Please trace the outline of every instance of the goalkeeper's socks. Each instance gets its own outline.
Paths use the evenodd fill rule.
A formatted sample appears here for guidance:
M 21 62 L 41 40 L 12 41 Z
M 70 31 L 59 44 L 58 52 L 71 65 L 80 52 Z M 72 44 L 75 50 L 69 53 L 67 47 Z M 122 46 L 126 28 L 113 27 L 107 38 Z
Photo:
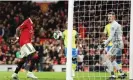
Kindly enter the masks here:
M 108 72 L 112 72 L 113 70 L 113 66 L 110 60 L 108 60 L 110 59 L 106 60 L 106 65 L 108 68 Z
M 112 64 L 117 70 L 121 70 L 121 68 L 116 61 L 115 59 L 112 63 Z
M 112 62 L 112 65 L 119 71 L 119 75 L 124 75 L 124 74 L 121 68 L 115 60 Z

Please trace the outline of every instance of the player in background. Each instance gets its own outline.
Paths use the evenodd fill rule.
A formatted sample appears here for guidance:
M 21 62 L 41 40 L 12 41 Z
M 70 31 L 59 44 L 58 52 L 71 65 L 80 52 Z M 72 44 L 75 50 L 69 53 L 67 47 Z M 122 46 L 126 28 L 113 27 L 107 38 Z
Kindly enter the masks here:
M 72 76 L 75 76 L 75 72 L 77 63 L 77 59 L 78 51 L 76 45 L 76 41 L 77 33 L 75 25 L 73 28 L 72 35 L 72 64 L 73 62 L 72 67 Z M 68 38 L 68 34 L 67 25 L 66 23 L 66 28 L 63 33 L 62 37 L 64 41 L 65 50 L 65 54 L 67 57 L 67 48 L 68 40 L 67 42 Z
M 104 45 L 107 46 L 108 46 L 109 43 L 112 42 L 112 46 L 107 53 L 107 54 L 104 60 L 106 61 L 104 63 L 102 63 L 108 67 L 108 72 L 112 73 L 111 74 L 110 80 L 111 78 L 111 80 L 116 78 L 116 77 L 113 70 L 113 66 L 120 72 L 120 76 L 121 78 L 125 78 L 127 75 L 123 72 L 121 68 L 117 63 L 115 59 L 115 58 L 119 51 L 123 49 L 123 45 L 122 34 L 123 34 L 121 25 L 117 22 L 116 23 L 115 17 L 115 13 L 113 12 L 109 12 L 108 15 L 108 19 L 110 23 L 111 26 L 110 35 L 107 40 L 104 41 Z
M 18 73 L 22 67 L 24 63 L 28 60 L 31 60 L 31 64 L 29 70 L 27 74 L 27 78 L 37 79 L 37 78 L 32 72 L 33 69 L 35 64 L 34 63 L 35 61 L 34 56 L 36 51 L 32 44 L 32 39 L 34 35 L 33 22 L 31 21 L 34 21 L 36 17 L 37 13 L 34 11 L 33 10 L 30 14 L 30 17 L 25 20 L 18 28 L 17 26 L 16 32 L 16 36 L 15 34 L 16 39 L 17 40 L 13 42 L 16 43 L 18 41 L 19 41 L 20 47 L 20 59 L 21 59 L 19 63 L 18 62 L 17 67 L 15 71 L 12 75 L 11 77 L 15 80 L 18 80 Z
M 110 22 L 105 26 L 103 34 L 103 35 L 104 40 L 106 36 L 109 37 L 110 36 L 111 24 Z M 121 49 L 117 54 L 116 57 L 116 61 L 120 67 L 122 67 L 121 63 L 121 59 L 122 51 Z M 106 52 L 108 52 L 112 46 L 113 44 L 111 41 L 105 49 Z M 115 65 L 112 66 L 117 67 Z M 115 60 L 115 59 L 114 58 L 114 60 Z

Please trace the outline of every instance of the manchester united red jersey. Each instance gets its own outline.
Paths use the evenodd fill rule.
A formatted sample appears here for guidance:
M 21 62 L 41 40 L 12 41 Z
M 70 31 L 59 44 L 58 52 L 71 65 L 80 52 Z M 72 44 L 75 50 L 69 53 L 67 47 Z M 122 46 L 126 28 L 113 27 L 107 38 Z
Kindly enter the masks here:
M 20 46 L 22 46 L 27 43 L 31 43 L 32 38 L 34 33 L 33 27 L 33 23 L 31 19 L 29 18 L 27 19 L 19 26 L 21 31 L 19 32 L 21 32 L 20 35 L 20 41 L 19 39 Z

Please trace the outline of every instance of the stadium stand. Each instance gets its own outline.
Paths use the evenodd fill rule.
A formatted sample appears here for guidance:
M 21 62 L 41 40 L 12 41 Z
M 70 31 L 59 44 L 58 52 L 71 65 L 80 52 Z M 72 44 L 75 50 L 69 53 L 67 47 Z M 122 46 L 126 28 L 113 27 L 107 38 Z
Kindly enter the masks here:
M 64 64 L 66 63 L 66 59 L 64 56 L 64 51 L 60 48 L 63 48 L 62 44 L 60 40 L 54 40 L 53 37 L 53 32 L 59 28 L 62 32 L 65 27 L 65 25 L 67 18 L 67 10 L 68 12 L 67 6 L 67 2 L 63 2 L 63 1 L 56 3 L 47 3 L 43 4 L 34 2 L 27 2 L 25 1 L 21 2 L 16 1 L 10 2 L 0 2 L 0 52 L 0 64 L 16 64 L 18 59 L 17 58 L 17 54 L 19 54 L 19 43 L 12 45 L 10 42 L 15 33 L 16 27 L 18 27 L 22 22 L 24 20 L 29 16 L 31 10 L 32 11 L 33 10 L 38 12 L 38 17 L 34 26 L 36 26 L 35 29 L 34 45 L 36 49 L 39 56 L 39 60 L 36 61 L 36 68 L 37 70 L 46 71 L 51 71 L 52 69 L 52 65 L 57 64 Z M 95 44 L 99 42 L 98 40 L 100 36 L 101 35 L 97 33 L 93 34 L 88 34 L 88 32 L 92 32 L 93 31 L 98 32 L 102 32 L 104 27 L 107 22 L 104 15 L 106 15 L 102 11 L 103 16 L 101 19 L 99 16 L 99 8 L 102 8 L 102 10 L 106 9 L 105 5 L 99 5 L 99 7 L 86 7 L 86 10 L 90 8 L 91 8 L 92 11 L 86 11 L 86 16 L 90 16 L 91 14 L 91 18 L 86 18 L 86 20 L 84 20 L 81 17 L 81 22 L 84 22 L 83 21 L 86 23 L 80 23 L 85 26 L 85 36 L 81 36 L 79 40 L 80 42 L 76 44 L 83 46 L 78 48 L 80 49 L 80 50 L 84 56 L 83 61 L 85 65 L 98 65 L 99 63 L 99 53 L 100 51 L 96 49 L 96 45 Z M 130 24 L 129 19 L 130 14 L 129 13 L 129 5 L 127 4 L 122 4 L 118 7 L 124 6 L 124 9 L 115 14 L 120 16 L 118 16 L 121 21 L 119 21 L 123 27 L 124 33 L 123 32 L 124 47 L 122 57 L 122 62 L 123 67 L 128 67 L 129 63 L 129 32 L 130 28 L 129 26 Z M 86 22 L 84 21 L 88 20 L 86 21 L 90 21 L 88 19 L 95 21 L 95 26 L 93 23 Z M 75 23 L 75 24 L 78 29 L 79 25 L 79 24 Z M 41 9 L 42 6 L 46 8 Z M 76 22 L 77 19 L 75 17 L 75 22 Z M 114 1 L 114 4 L 118 3 L 116 2 Z M 91 28 L 94 26 L 96 27 L 95 28 Z M 128 11 L 123 11 L 126 9 Z M 113 3 L 108 3 L 108 4 L 112 4 Z M 95 4 L 95 3 L 91 4 L 91 5 Z M 102 3 L 106 4 L 107 6 L 107 3 Z M 80 9 L 82 10 L 82 6 Z M 75 16 L 78 14 L 74 14 Z M 80 31 L 78 31 L 79 33 L 80 35 Z M 29 64 L 31 63 L 27 63 L 27 65 Z M 101 3 L 96 3 L 98 4 L 100 4 Z M 82 14 L 83 13 L 79 14 L 82 15 Z M 111 11 L 111 6 L 110 9 Z M 76 12 L 76 7 L 75 10 Z M 85 40 L 82 39 L 84 38 Z

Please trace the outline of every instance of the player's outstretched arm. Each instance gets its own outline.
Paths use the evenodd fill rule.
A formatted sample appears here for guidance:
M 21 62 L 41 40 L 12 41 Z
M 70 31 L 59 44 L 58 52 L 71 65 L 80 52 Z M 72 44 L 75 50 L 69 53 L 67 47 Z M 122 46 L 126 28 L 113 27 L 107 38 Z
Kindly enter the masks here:
M 15 39 L 12 43 L 12 44 L 16 44 L 18 42 L 19 38 L 20 27 L 19 27 L 16 29 L 16 33 L 14 37 Z
M 25 28 L 28 21 L 29 20 L 25 20 L 21 25 L 17 27 L 15 37 L 18 38 L 19 38 L 20 30 Z
M 19 38 L 20 28 L 19 26 L 16 30 L 16 36 L 15 34 L 16 39 L 18 36 Z

